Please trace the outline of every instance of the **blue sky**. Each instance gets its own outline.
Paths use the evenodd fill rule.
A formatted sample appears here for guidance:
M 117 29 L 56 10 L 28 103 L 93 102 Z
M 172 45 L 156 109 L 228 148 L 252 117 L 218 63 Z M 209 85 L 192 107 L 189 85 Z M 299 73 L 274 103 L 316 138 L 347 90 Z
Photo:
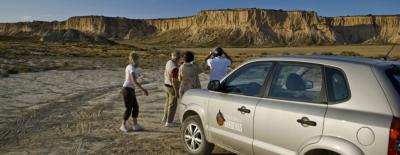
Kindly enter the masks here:
M 263 8 L 272 9 L 295 10 L 303 10 L 316 11 L 319 15 L 326 16 L 364 15 L 369 14 L 387 15 L 392 14 L 400 14 L 400 0 L 2 0 L 0 7 L 0 22 L 9 22 L 39 20 L 49 21 L 56 20 L 64 20 L 71 16 L 88 15 L 92 15 L 117 16 L 131 18 L 162 18 L 188 16 L 193 15 L 202 10 L 215 9 L 238 8 Z

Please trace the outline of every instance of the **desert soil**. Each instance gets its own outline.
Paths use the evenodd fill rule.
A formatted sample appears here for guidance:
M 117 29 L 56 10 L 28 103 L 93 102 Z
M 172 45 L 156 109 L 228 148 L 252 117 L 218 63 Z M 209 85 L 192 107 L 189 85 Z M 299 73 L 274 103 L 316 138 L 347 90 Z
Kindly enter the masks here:
M 180 127 L 169 128 L 163 127 L 161 123 L 164 102 L 163 77 L 163 66 L 168 56 L 164 54 L 150 55 L 142 55 L 148 57 L 141 62 L 144 67 L 140 69 L 144 75 L 140 80 L 144 87 L 149 90 L 150 96 L 145 97 L 141 91 L 136 92 L 140 107 L 139 121 L 146 131 L 122 133 L 119 129 L 124 109 L 122 98 L 119 92 L 124 78 L 124 68 L 125 58 L 65 57 L 29 54 L 21 55 L 2 51 L 0 57 L 0 154 L 185 154 L 180 139 Z M 280 52 L 286 52 L 311 51 L 340 53 L 342 51 L 353 51 L 366 56 L 384 54 L 390 46 L 345 46 L 313 47 L 301 49 L 297 48 L 276 48 Z M 247 49 L 226 49 L 234 58 L 237 63 L 262 55 L 275 55 L 275 48 L 267 49 L 251 48 Z M 183 49 L 194 51 L 201 58 L 205 56 L 210 49 Z M 207 75 L 202 73 L 201 78 L 203 85 L 207 83 Z M 399 49 L 397 46 L 391 55 L 399 57 Z M 225 154 L 224 150 L 217 148 L 213 152 Z
M 180 127 L 169 128 L 163 127 L 161 123 L 164 101 L 164 95 L 162 78 L 163 72 L 162 67 L 154 69 L 141 69 L 143 74 L 141 81 L 145 88 L 149 90 L 150 96 L 145 97 L 141 91 L 136 91 L 137 97 L 140 107 L 139 123 L 146 129 L 141 132 L 121 132 L 119 128 L 124 108 L 122 97 L 119 92 L 124 78 L 124 68 L 120 67 L 113 68 L 100 68 L 88 70 L 52 70 L 39 72 L 12 74 L 4 78 L 0 78 L 0 154 L 185 154 L 180 139 Z M 214 153 L 226 153 L 221 149 L 217 148 Z M 201 75 L 202 81 L 206 82 L 207 75 Z M 177 116 L 174 121 L 178 122 Z

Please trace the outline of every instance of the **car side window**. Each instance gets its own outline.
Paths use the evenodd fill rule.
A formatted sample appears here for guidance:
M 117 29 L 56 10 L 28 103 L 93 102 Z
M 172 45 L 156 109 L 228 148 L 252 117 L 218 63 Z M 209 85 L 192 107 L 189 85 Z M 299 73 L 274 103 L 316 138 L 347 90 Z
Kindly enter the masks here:
M 223 92 L 226 93 L 237 94 L 249 96 L 260 96 L 261 90 L 266 79 L 269 73 L 272 68 L 272 62 L 255 62 L 257 63 L 252 63 L 244 66 L 239 69 L 229 76 L 223 83 Z
M 310 102 L 322 102 L 321 96 L 322 84 L 322 67 L 318 65 L 311 65 L 298 63 L 282 63 L 278 65 L 277 71 L 273 78 L 268 96 L 273 98 L 277 98 L 291 100 Z
M 326 75 L 328 94 L 328 101 L 331 102 L 336 102 L 347 99 L 350 95 L 348 89 L 349 91 L 345 77 L 342 72 L 336 69 L 327 67 L 325 71 L 326 71 Z

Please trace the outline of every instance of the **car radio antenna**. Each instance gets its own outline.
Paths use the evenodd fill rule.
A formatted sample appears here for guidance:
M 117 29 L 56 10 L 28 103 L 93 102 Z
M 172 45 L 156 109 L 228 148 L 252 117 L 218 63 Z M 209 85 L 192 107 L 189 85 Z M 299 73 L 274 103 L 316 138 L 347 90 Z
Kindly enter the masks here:
M 387 53 L 383 58 L 385 61 L 389 59 L 388 58 L 390 54 L 393 50 L 396 45 L 397 44 L 393 44 L 389 51 Z

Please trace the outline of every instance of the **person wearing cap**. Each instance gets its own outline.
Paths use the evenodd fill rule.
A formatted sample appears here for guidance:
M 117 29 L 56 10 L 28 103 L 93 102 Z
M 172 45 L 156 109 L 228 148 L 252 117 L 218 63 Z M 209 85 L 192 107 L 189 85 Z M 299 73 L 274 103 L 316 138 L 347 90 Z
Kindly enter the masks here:
M 166 94 L 166 99 L 164 107 L 164 115 L 162 121 L 163 125 L 165 123 L 166 128 L 167 127 L 171 127 L 175 126 L 173 122 L 177 107 L 177 101 L 179 97 L 179 83 L 178 76 L 179 70 L 178 65 L 181 55 L 180 51 L 175 51 L 171 53 L 171 58 L 166 64 L 164 74 L 164 87 Z
M 205 60 L 210 68 L 210 81 L 217 80 L 222 80 L 223 77 L 228 73 L 229 67 L 232 63 L 232 59 L 231 58 L 221 47 L 218 47 L 209 53 L 209 54 L 205 59 Z M 213 58 L 210 57 L 214 56 L 213 57 Z

